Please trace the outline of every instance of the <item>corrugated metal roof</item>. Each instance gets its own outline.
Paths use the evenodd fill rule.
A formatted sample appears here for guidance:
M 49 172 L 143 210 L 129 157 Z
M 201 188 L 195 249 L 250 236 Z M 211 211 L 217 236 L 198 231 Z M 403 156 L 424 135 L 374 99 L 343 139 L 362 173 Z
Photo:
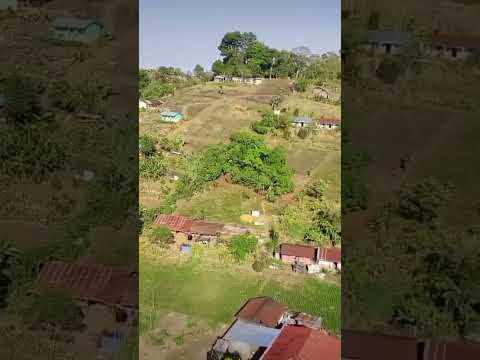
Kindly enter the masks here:
M 87 19 L 78 18 L 72 17 L 56 17 L 52 24 L 53 27 L 59 29 L 75 29 L 82 30 L 93 24 L 96 24 L 100 26 L 104 26 L 99 20 L 91 18 Z
M 298 117 L 294 117 L 292 121 L 294 123 L 311 123 L 313 122 L 312 118 L 308 117 L 304 117 L 296 116 Z
M 417 340 L 414 338 L 394 336 L 380 335 L 363 333 L 349 330 L 342 330 L 342 357 L 351 359 L 366 360 L 417 360 Z
M 134 307 L 138 307 L 138 278 L 137 274 L 126 270 L 100 265 L 71 263 L 67 263 L 59 261 L 45 263 L 37 279 L 37 288 L 45 287 L 62 289 L 68 291 L 76 298 L 83 300 L 93 301 L 108 304 Z
M 191 227 L 190 232 L 194 234 L 205 235 L 216 235 L 220 233 L 223 229 L 225 225 L 218 223 L 212 223 L 200 221 L 193 221 Z
M 365 42 L 372 43 L 384 43 L 400 45 L 405 45 L 412 41 L 413 37 L 412 33 L 407 32 L 395 31 L 386 31 L 377 30 L 373 31 L 367 31 L 365 38 Z
M 237 318 L 249 321 L 255 322 L 262 325 L 273 328 L 277 326 L 280 320 L 287 310 L 286 306 L 277 302 L 271 298 L 267 297 L 260 297 L 258 298 L 250 299 L 244 306 L 237 314 Z
M 268 327 L 261 326 L 247 322 L 243 320 L 239 319 L 233 324 L 224 336 L 223 339 L 233 342 L 241 342 L 246 343 L 252 345 L 256 347 L 266 347 L 270 346 L 280 333 L 280 329 L 276 329 Z
M 318 122 L 321 125 L 339 125 L 341 124 L 341 120 L 339 119 L 329 119 L 321 118 L 323 119 L 319 119 Z
M 447 342 L 431 341 L 427 341 L 425 348 L 424 355 L 424 360 L 455 360 L 459 359 L 464 360 L 476 360 L 480 359 L 480 343 L 466 342 Z
M 328 248 L 320 248 L 319 253 L 319 260 L 323 261 L 341 263 L 341 248 L 337 247 L 332 247 Z
M 224 224 L 207 222 L 196 220 L 191 219 L 183 216 L 175 215 L 164 215 L 162 214 L 157 216 L 156 223 L 158 225 L 164 225 L 169 227 L 173 231 L 182 232 L 191 234 L 206 235 L 216 235 L 220 233 L 224 228 Z
M 301 326 L 285 326 L 270 348 L 266 351 L 262 360 L 340 360 L 341 354 L 341 342 L 339 338 L 329 335 L 323 331 L 316 330 Z
M 315 260 L 316 247 L 311 246 L 307 245 L 291 244 L 281 244 L 280 247 L 280 254 L 282 255 L 293 256 L 312 259 L 313 260 Z
M 170 117 L 183 116 L 182 113 L 178 112 L 174 112 L 166 111 L 165 112 L 161 112 L 161 116 Z
M 476 49 L 480 49 L 480 37 L 467 36 L 463 36 L 444 34 L 437 34 L 432 36 L 431 40 L 431 44 L 435 46 L 458 47 L 462 47 Z

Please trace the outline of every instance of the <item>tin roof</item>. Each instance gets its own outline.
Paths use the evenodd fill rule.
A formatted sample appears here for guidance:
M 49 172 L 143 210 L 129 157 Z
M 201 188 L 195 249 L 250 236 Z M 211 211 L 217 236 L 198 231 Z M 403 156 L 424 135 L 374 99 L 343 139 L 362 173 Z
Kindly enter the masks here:
M 293 124 L 294 123 L 312 123 L 313 121 L 311 117 L 301 116 L 297 116 L 292 119 Z
M 316 247 L 311 246 L 307 245 L 291 244 L 281 244 L 280 247 L 280 254 L 282 255 L 293 256 L 312 259 L 313 260 L 315 260 L 316 252 Z
M 337 247 L 331 247 L 327 248 L 320 248 L 319 253 L 319 260 L 323 261 L 341 263 L 341 248 Z
M 193 220 L 189 218 L 177 215 L 165 215 L 161 214 L 157 216 L 155 221 L 156 225 L 164 225 L 168 227 L 173 231 L 184 232 L 188 232 L 190 231 Z
M 37 279 L 37 288 L 45 287 L 61 289 L 70 292 L 74 297 L 79 299 L 113 305 L 117 305 L 134 307 L 138 307 L 138 277 L 136 273 L 121 269 L 100 265 L 89 264 L 69 263 L 58 261 L 45 263 Z
M 368 31 L 365 36 L 365 42 L 372 43 L 386 43 L 400 45 L 404 45 L 410 42 L 413 38 L 413 34 L 408 32 L 392 31 L 387 31 L 376 30 L 372 31 Z
M 91 18 L 87 19 L 78 18 L 74 17 L 56 17 L 52 24 L 53 27 L 59 29 L 73 29 L 82 30 L 93 24 L 96 24 L 100 26 L 104 26 L 101 22 L 96 19 Z
M 341 120 L 339 119 L 328 119 L 322 118 L 318 120 L 318 123 L 321 125 L 339 125 L 341 124 Z
M 178 112 L 168 111 L 163 111 L 165 112 L 161 112 L 161 116 L 171 117 L 182 116 L 182 113 Z
M 280 333 L 280 329 L 276 329 L 268 327 L 260 326 L 240 319 L 234 322 L 234 323 L 222 338 L 231 342 L 239 342 L 246 343 L 255 347 L 266 347 L 270 346 Z
M 364 360 L 417 360 L 417 340 L 414 338 L 405 337 L 370 334 L 347 330 L 342 330 L 342 358 Z
M 459 359 L 466 360 L 476 360 L 480 358 L 480 343 L 466 342 L 449 342 L 427 341 L 425 345 L 424 355 L 423 360 L 455 360 Z
M 476 49 L 480 49 L 480 37 L 468 36 L 464 36 L 444 34 L 434 34 L 430 40 L 432 45 L 436 46 L 457 47 L 462 47 Z
M 255 322 L 264 326 L 271 327 L 273 328 L 277 326 L 279 321 L 287 310 L 286 306 L 282 304 L 277 302 L 271 298 L 267 297 L 257 297 L 249 300 L 244 306 L 237 314 L 237 318 L 249 321 Z
M 263 360 L 316 360 L 320 359 L 325 360 L 339 360 L 341 355 L 341 342 L 339 338 L 330 335 L 320 330 L 316 330 L 301 326 L 289 326 L 284 327 L 281 332 L 272 345 L 264 354 Z
M 218 223 L 214 223 L 195 220 L 183 216 L 175 215 L 164 215 L 162 214 L 157 216 L 157 218 L 155 221 L 156 225 L 164 225 L 169 227 L 173 231 L 195 234 L 202 235 L 218 235 L 223 229 L 225 225 Z

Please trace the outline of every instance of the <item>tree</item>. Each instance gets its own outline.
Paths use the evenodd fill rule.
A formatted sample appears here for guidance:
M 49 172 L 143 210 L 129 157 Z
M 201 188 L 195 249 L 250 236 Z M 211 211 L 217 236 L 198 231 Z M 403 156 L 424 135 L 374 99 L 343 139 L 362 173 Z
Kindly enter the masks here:
M 163 226 L 154 227 L 151 231 L 149 238 L 150 242 L 157 245 L 164 247 L 174 243 L 174 236 L 171 230 L 166 226 L 161 225 Z
M 197 64 L 194 69 L 193 72 L 194 76 L 198 78 L 204 78 L 205 74 L 205 71 L 203 67 L 199 64 Z
M 248 234 L 244 234 L 233 237 L 229 242 L 228 247 L 230 253 L 236 261 L 240 263 L 246 260 L 247 257 L 255 252 L 257 248 L 258 244 L 258 240 L 254 235 Z
M 139 139 L 139 149 L 141 154 L 145 157 L 149 157 L 156 154 L 157 151 L 155 146 L 156 142 L 155 139 L 147 135 L 141 135 Z
M 142 96 L 144 89 L 150 84 L 151 80 L 148 71 L 144 69 L 140 69 L 139 72 L 139 92 L 140 96 Z
M 398 193 L 398 207 L 400 214 L 406 218 L 413 219 L 421 223 L 430 223 L 438 217 L 440 208 L 447 204 L 453 188 L 450 184 L 441 182 L 434 178 L 428 178 L 420 182 L 413 184 L 405 184 Z
M 250 32 L 241 33 L 237 31 L 235 32 L 230 32 L 224 35 L 220 44 L 218 48 L 220 51 L 222 56 L 228 60 L 232 57 L 240 54 L 244 54 L 248 47 L 250 47 L 257 39 L 256 35 Z

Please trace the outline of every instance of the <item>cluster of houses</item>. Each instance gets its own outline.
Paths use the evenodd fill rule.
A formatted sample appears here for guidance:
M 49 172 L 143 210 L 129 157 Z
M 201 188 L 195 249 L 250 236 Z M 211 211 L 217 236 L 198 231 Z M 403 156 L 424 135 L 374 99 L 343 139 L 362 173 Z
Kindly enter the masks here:
M 256 85 L 260 85 L 262 84 L 264 79 L 259 77 L 251 78 L 236 77 L 232 77 L 224 75 L 217 75 L 215 76 L 214 77 L 214 82 L 218 83 L 231 82 L 239 84 Z
M 316 120 L 311 117 L 307 116 L 296 116 L 291 119 L 292 126 L 299 128 L 308 127 L 320 129 L 333 130 L 339 129 L 341 125 L 341 120 L 333 118 L 321 118 Z
M 276 259 L 281 260 L 283 263 L 291 265 L 293 270 L 296 272 L 317 273 L 324 269 L 341 270 L 341 247 L 321 247 L 299 244 L 292 244 L 282 243 L 274 255 Z
M 341 343 L 340 339 L 329 334 L 322 326 L 322 319 L 300 312 L 291 311 L 284 305 L 269 297 L 257 297 L 249 300 L 236 315 L 236 319 L 223 335 L 217 339 L 208 355 L 208 360 L 222 360 L 226 358 L 234 358 L 244 360 L 291 360 L 295 359 L 310 360 L 320 359 L 325 360 L 339 360 L 341 353 Z
M 365 36 L 362 42 L 361 47 L 370 51 L 376 55 L 397 54 L 407 47 L 417 43 L 422 54 L 428 58 L 437 58 L 455 60 L 459 60 L 466 59 L 473 55 L 480 56 L 480 37 L 462 36 L 441 33 L 436 31 L 426 39 L 418 39 L 414 33 L 398 31 L 384 31 L 378 30 L 376 31 L 368 31 Z
M 92 324 L 95 329 L 99 324 L 103 324 L 104 328 L 96 334 L 97 340 L 93 345 L 102 353 L 119 353 L 126 344 L 126 338 L 131 327 L 135 325 L 138 320 L 139 301 L 138 280 L 138 272 L 126 269 L 95 264 L 79 263 L 69 263 L 61 261 L 50 261 L 40 266 L 38 277 L 29 295 L 41 294 L 46 290 L 56 290 L 69 294 L 79 305 L 88 327 Z M 106 324 L 104 320 L 98 322 L 99 310 L 110 319 Z M 94 324 L 89 323 L 90 319 Z

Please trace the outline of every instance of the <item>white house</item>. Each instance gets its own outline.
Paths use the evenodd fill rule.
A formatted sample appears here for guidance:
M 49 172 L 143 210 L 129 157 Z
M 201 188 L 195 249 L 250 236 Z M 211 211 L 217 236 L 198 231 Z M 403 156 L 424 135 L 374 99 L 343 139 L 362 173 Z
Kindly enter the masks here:
M 461 36 L 442 34 L 435 32 L 429 41 L 423 44 L 423 51 L 425 55 L 432 57 L 454 60 L 464 60 L 473 55 L 480 54 L 480 38 L 476 37 Z
M 148 105 L 147 105 L 146 101 L 140 100 L 139 101 L 139 109 L 147 109 Z
M 402 49 L 412 43 L 414 39 L 412 34 L 408 32 L 390 31 L 381 31 L 378 30 L 374 31 L 368 31 L 365 36 L 364 40 L 362 42 L 362 48 L 369 50 L 375 55 L 382 55 L 395 54 L 399 53 Z
M 327 119 L 323 118 L 317 121 L 317 123 L 319 128 L 324 129 L 330 130 L 334 130 L 339 128 L 341 124 L 341 120 L 339 119 Z

